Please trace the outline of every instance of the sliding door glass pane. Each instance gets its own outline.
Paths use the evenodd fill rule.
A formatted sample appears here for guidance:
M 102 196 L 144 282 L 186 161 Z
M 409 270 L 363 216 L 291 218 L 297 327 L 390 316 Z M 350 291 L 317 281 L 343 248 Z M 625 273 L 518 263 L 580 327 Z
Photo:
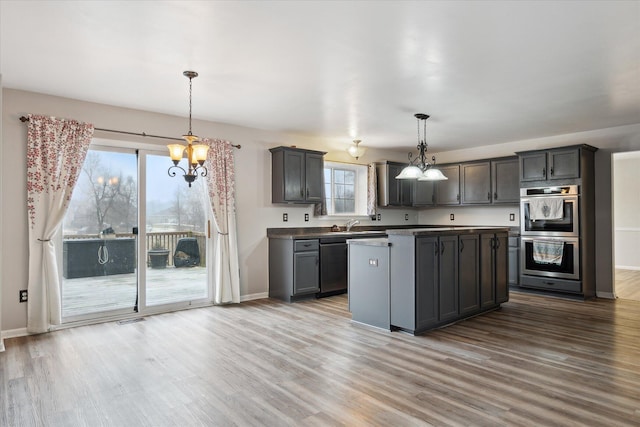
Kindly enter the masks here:
M 147 253 L 146 286 L 146 305 L 149 306 L 206 299 L 208 294 L 206 263 L 206 224 L 207 213 L 205 201 L 204 178 L 200 177 L 189 187 L 181 175 L 169 178 L 167 171 L 170 162 L 167 156 L 147 154 L 146 159 L 146 243 Z
M 137 223 L 137 160 L 134 152 L 103 151 L 90 148 L 63 222 L 62 292 L 62 317 L 69 318 L 119 310 L 133 311 L 137 300 L 136 254 L 136 236 L 131 232 Z

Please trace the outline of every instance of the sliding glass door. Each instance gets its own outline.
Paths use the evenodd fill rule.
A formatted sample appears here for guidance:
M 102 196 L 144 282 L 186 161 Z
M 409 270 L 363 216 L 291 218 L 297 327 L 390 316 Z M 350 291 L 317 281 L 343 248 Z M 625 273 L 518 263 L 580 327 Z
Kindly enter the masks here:
M 206 260 L 208 213 L 203 179 L 198 179 L 190 188 L 180 176 L 171 178 L 166 174 L 170 159 L 162 152 L 91 146 L 63 223 L 62 233 L 61 272 L 62 317 L 65 322 L 125 315 L 129 313 L 146 313 L 166 311 L 206 303 L 211 299 L 207 277 Z
M 112 314 L 133 312 L 136 308 L 138 289 L 136 270 L 137 239 L 134 232 L 138 219 L 138 194 L 137 157 L 134 150 L 114 150 L 92 148 L 88 153 L 63 222 L 62 233 L 62 316 L 66 319 L 74 319 Z

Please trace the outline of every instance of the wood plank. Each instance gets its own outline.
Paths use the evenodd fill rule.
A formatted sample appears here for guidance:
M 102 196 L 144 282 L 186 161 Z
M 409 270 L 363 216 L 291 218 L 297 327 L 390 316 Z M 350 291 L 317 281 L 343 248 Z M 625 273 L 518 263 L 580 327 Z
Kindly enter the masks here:
M 454 425 L 604 425 L 631 426 L 640 424 L 640 302 L 621 299 L 581 301 L 514 292 L 510 301 L 499 310 L 418 336 L 369 328 L 351 322 L 346 295 L 288 304 L 268 299 L 247 302 L 242 304 L 195 309 L 147 317 L 145 321 L 120 325 L 114 322 L 62 330 L 46 334 L 5 340 L 6 352 L 0 355 L 0 424 L 9 426 L 128 425 L 152 426 L 179 425 L 310 425 L 371 425 L 375 426 Z

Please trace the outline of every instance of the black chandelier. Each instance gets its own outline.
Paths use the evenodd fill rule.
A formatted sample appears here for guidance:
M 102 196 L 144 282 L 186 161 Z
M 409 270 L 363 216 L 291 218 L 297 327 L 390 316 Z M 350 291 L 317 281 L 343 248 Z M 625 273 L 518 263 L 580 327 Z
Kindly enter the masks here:
M 399 175 L 394 178 L 399 179 L 412 179 L 422 181 L 439 181 L 448 179 L 440 170 L 435 167 L 435 156 L 432 156 L 432 163 L 428 162 L 426 154 L 427 150 L 426 137 L 426 121 L 430 116 L 422 113 L 418 113 L 414 115 L 418 121 L 418 143 L 417 147 L 419 154 L 414 158 L 411 152 L 408 153 L 409 165 L 404 168 Z M 423 135 L 421 140 L 420 133 L 420 123 L 422 120 L 424 127 Z
M 176 177 L 176 168 L 182 170 L 185 180 L 189 186 L 195 181 L 198 175 L 205 177 L 208 171 L 204 165 L 209 147 L 204 144 L 193 144 L 199 142 L 198 136 L 192 134 L 192 79 L 198 76 L 198 73 L 194 71 L 184 71 L 183 75 L 189 78 L 189 130 L 187 134 L 181 136 L 187 141 L 187 145 L 177 144 L 171 144 L 167 146 L 169 150 L 171 159 L 175 164 L 168 169 L 169 176 Z M 188 164 L 187 170 L 178 165 L 183 157 L 185 152 Z

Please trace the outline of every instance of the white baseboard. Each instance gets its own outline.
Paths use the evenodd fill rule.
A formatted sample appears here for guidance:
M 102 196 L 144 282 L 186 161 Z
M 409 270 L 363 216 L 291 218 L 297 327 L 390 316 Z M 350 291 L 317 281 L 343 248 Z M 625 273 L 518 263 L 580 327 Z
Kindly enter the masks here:
M 9 330 L 1 331 L 0 334 L 1 338 L 4 339 L 19 337 L 26 336 L 30 334 L 27 332 L 27 328 L 25 327 L 26 328 L 21 328 Z
M 616 297 L 614 293 L 610 292 L 596 292 L 596 297 L 600 298 L 609 299 L 616 299 Z
M 615 269 L 630 270 L 640 270 L 640 266 L 621 266 L 617 265 L 616 264 Z
M 268 292 L 261 292 L 263 293 L 258 293 L 245 295 L 241 296 L 241 297 L 240 301 L 243 302 L 253 300 L 268 298 Z

